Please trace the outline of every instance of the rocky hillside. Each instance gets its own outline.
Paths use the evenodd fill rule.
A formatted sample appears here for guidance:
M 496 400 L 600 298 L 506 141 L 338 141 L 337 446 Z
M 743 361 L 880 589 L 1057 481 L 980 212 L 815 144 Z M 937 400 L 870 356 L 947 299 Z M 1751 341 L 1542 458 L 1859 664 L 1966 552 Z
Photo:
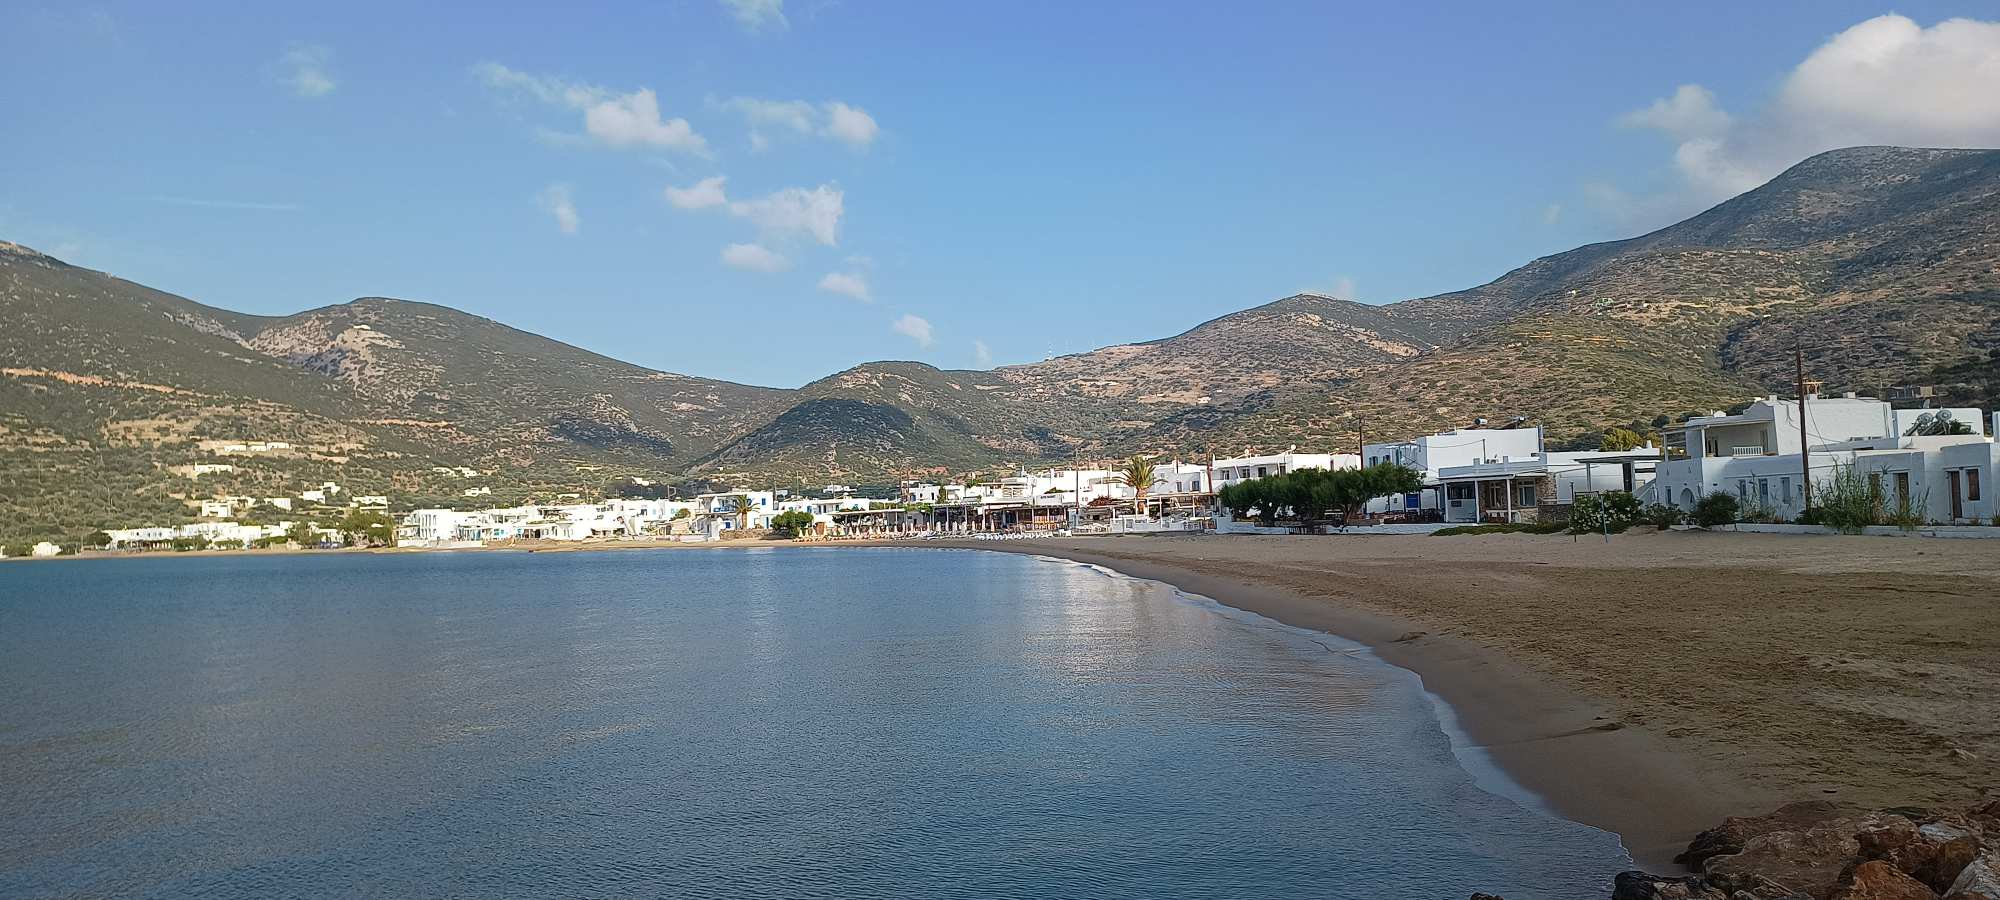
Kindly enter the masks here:
M 278 318 L 235 314 L 0 243 L 0 515 L 58 535 L 106 517 L 184 515 L 189 497 L 227 489 L 247 493 L 332 474 L 417 498 L 453 498 L 462 486 L 435 472 L 461 465 L 489 473 L 500 490 L 585 489 L 617 472 L 667 478 L 891 481 L 901 475 L 1143 451 L 1226 452 L 1295 444 L 1333 448 L 1492 418 L 1531 416 L 1556 436 L 1720 406 L 1791 385 L 1790 349 L 1802 342 L 1812 377 L 1837 390 L 1937 382 L 1955 402 L 1991 405 L 2000 375 L 2000 152 L 1872 147 L 1823 153 L 1715 209 L 1650 234 L 1544 257 L 1472 289 L 1378 307 L 1302 294 L 1216 318 L 1175 336 L 986 372 L 944 371 L 914 362 L 867 363 L 795 390 L 762 388 L 645 369 L 441 306 L 375 297 Z M 300 448 L 199 486 L 173 479 L 222 440 L 283 439 Z

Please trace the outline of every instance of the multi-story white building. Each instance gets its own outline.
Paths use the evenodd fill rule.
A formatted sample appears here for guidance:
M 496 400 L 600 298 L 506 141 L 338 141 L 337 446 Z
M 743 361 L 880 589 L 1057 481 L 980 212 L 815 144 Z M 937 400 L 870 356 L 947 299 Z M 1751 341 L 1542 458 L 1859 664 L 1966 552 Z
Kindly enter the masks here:
M 1808 477 L 1815 487 L 1831 481 L 1838 467 L 1850 467 L 1879 484 L 1889 506 L 1912 505 L 1929 521 L 1976 519 L 1992 506 L 1986 495 L 1991 482 L 1994 451 L 1979 411 L 1962 407 L 1942 410 L 1974 432 L 1966 435 L 1909 435 L 1921 416 L 1936 416 L 1940 410 L 1895 409 L 1885 401 L 1849 395 L 1839 398 L 1807 396 L 1803 430 L 1800 426 L 1799 401 L 1770 397 L 1754 402 L 1741 413 L 1697 416 L 1664 432 L 1666 459 L 1660 464 L 1655 492 L 1659 502 L 1687 511 L 1708 494 L 1720 492 L 1736 495 L 1741 506 L 1787 520 L 1804 512 Z
M 1392 513 L 1441 512 L 1444 507 L 1440 477 L 1444 469 L 1483 464 L 1496 464 L 1535 457 L 1544 450 L 1543 433 L 1540 427 L 1514 428 L 1466 428 L 1426 435 L 1408 440 L 1363 445 L 1362 465 L 1398 464 L 1416 470 L 1421 474 L 1425 487 L 1414 494 L 1397 497 L 1378 498 L 1368 505 L 1370 514 Z
M 1286 474 L 1300 469 L 1315 468 L 1330 470 L 1359 468 L 1362 460 L 1357 454 L 1298 453 L 1289 450 L 1283 453 L 1215 459 L 1211 465 L 1213 472 L 1213 488 L 1218 489 L 1253 479 Z

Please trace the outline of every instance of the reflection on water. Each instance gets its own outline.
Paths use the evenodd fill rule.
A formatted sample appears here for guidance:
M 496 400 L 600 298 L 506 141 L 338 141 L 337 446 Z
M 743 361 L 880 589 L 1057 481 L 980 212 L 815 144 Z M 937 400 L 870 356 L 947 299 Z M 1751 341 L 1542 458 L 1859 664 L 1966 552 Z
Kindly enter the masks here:
M 1482 889 L 1526 897 L 1598 897 L 1625 857 L 1612 836 L 1530 811 L 1475 786 L 1414 677 L 1337 642 L 1076 564 L 966 551 L 792 550 L 158 559 L 0 565 L 0 896 L 301 896 L 1452 897 Z

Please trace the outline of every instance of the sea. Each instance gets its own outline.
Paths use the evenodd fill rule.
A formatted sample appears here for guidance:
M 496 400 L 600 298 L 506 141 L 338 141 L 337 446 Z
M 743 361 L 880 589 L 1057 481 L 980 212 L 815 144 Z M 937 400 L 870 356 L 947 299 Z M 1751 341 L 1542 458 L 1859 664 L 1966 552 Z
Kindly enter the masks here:
M 155 557 L 0 563 L 0 898 L 411 898 L 1464 898 L 1479 890 L 1515 899 L 1608 897 L 1610 875 L 1631 863 L 1615 835 L 1558 817 L 1494 766 L 1417 677 L 1338 637 L 1294 628 L 1159 584 L 1068 561 L 972 549 L 782 548 Z

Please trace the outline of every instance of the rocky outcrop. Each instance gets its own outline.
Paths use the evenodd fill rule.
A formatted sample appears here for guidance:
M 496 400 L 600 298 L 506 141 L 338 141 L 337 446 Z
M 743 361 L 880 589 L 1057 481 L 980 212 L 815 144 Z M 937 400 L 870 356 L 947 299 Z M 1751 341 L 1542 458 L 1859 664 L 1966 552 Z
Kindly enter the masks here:
M 1823 801 L 1794 803 L 1760 816 L 1734 817 L 1699 835 L 1677 859 L 1698 873 L 1675 878 L 1628 871 L 1617 876 L 1612 900 L 2000 900 L 2000 799 L 1961 812 L 1914 809 L 1872 810 Z
M 1946 900 L 2000 900 L 2000 849 L 1985 851 L 1965 867 L 1952 882 L 1946 893 Z
M 1888 862 L 1877 860 L 1861 864 L 1847 875 L 1847 883 L 1832 894 L 1832 900 L 1938 900 L 1938 894 L 1922 882 L 1901 871 Z

